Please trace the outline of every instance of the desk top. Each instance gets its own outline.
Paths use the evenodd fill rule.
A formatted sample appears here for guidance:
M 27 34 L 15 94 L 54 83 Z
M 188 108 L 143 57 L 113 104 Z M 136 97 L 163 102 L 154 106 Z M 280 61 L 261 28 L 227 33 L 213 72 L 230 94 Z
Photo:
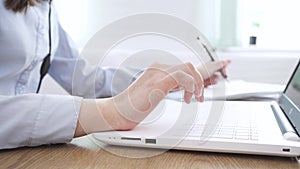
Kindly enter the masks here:
M 133 148 L 112 146 L 101 144 L 95 144 L 89 135 L 81 138 L 75 139 L 70 144 L 52 145 L 43 146 L 32 148 L 23 148 L 11 150 L 0 150 L 0 168 L 83 168 L 173 168 L 253 168 L 300 168 L 300 164 L 293 158 L 272 157 L 266 156 L 243 155 L 233 154 L 199 152 L 183 151 L 171 150 L 155 156 L 144 158 L 129 158 L 124 156 L 128 155 L 149 154 L 158 152 L 161 150 Z

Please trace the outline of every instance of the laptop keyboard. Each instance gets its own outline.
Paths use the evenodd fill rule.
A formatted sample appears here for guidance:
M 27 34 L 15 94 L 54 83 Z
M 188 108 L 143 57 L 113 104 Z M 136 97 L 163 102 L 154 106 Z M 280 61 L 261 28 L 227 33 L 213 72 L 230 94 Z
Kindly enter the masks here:
M 263 136 L 260 136 L 260 123 L 262 122 L 259 117 L 261 116 L 261 111 L 253 111 L 252 106 L 244 106 L 243 104 L 237 105 L 229 103 L 225 105 L 220 105 L 216 103 L 215 105 L 212 105 L 212 108 L 208 108 L 204 107 L 203 110 L 199 106 L 199 111 L 194 118 L 189 116 L 185 119 L 180 119 L 182 123 L 180 123 L 171 130 L 173 136 L 180 137 L 188 137 L 199 138 L 200 140 L 211 139 L 219 139 L 253 141 L 257 141 Z M 215 106 L 224 106 L 219 108 Z
M 180 127 L 180 131 L 177 129 L 177 136 L 184 134 L 189 137 L 206 138 L 230 139 L 246 140 L 250 140 L 257 141 L 259 138 L 258 128 L 255 119 L 256 113 L 252 112 L 244 113 L 238 113 L 238 111 L 230 111 L 223 114 L 220 119 L 215 122 L 215 124 L 209 124 L 203 121 L 204 117 L 199 117 L 197 121 L 196 121 L 191 125 L 184 125 Z
M 187 136 L 192 137 L 198 137 L 198 138 L 202 137 L 226 139 L 230 139 L 249 140 L 258 140 L 258 134 L 257 127 L 253 124 L 249 126 L 244 125 L 242 126 L 234 125 L 230 126 L 222 125 L 209 125 L 197 124 L 193 124 L 192 128 Z

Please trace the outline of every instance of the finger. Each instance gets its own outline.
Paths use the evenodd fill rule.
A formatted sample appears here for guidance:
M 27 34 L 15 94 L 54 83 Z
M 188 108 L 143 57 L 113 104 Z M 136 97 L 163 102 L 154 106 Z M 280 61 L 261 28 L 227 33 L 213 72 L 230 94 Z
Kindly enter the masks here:
M 193 93 L 195 91 L 195 87 L 194 85 L 195 81 L 193 77 L 185 72 L 180 70 L 175 72 L 174 72 L 170 74 L 177 82 L 177 85 L 183 88 L 186 92 Z
M 181 87 L 177 86 L 173 88 L 172 91 L 177 91 L 181 89 L 179 88 Z
M 193 64 L 189 63 L 186 63 L 187 66 L 189 70 L 188 69 L 188 73 L 189 73 L 194 77 L 195 81 L 195 91 L 194 93 L 196 97 L 199 97 L 204 94 L 200 91 L 204 88 L 203 79 L 201 75 L 198 71 Z
M 221 69 L 222 73 L 223 71 L 223 74 L 227 76 L 227 67 L 231 62 L 231 60 L 223 60 L 224 61 L 221 61 L 222 66 Z
M 220 69 L 228 66 L 231 62 L 231 60 L 219 60 L 221 61 L 212 62 L 215 63 L 217 69 Z
M 227 66 L 232 62 L 229 60 L 223 60 L 221 61 L 211 62 L 207 62 L 207 63 L 199 67 L 199 70 L 203 76 L 204 79 L 206 79 L 210 77 L 216 72 L 220 70 L 226 75 L 228 74 L 226 74 L 226 70 Z
M 194 80 L 193 83 L 189 83 L 193 85 L 193 92 L 188 90 L 186 90 L 192 86 L 187 87 L 185 83 L 183 83 L 180 81 L 177 82 L 177 84 L 185 89 L 185 101 L 189 103 L 189 99 L 187 99 L 192 97 L 192 94 L 189 93 L 191 93 L 195 94 L 196 98 L 198 101 L 203 100 L 204 86 L 203 79 L 201 75 L 198 71 L 194 66 L 194 65 L 190 63 L 186 63 L 184 64 L 178 65 L 171 67 L 165 71 L 172 75 L 174 76 L 174 74 L 177 78 L 180 78 L 180 76 L 185 74 L 188 75 Z M 182 71 L 180 72 L 182 73 L 178 73 L 178 70 Z M 173 86 L 174 89 L 177 86 Z M 176 79 L 178 80 L 180 79 Z
M 190 103 L 190 101 L 195 90 L 195 86 L 194 85 L 195 81 L 193 77 L 190 75 L 184 72 L 184 71 L 179 70 L 172 73 L 169 73 L 166 77 L 162 79 L 161 85 L 162 90 L 167 91 L 167 92 L 172 89 L 176 86 L 178 86 L 184 89 L 185 92 L 184 99 L 186 103 Z
M 204 100 L 204 84 L 203 84 L 200 90 L 200 96 L 195 96 L 196 100 L 200 102 L 203 102 Z
M 184 101 L 189 104 L 191 101 L 193 95 L 194 94 L 187 91 L 185 91 L 184 94 Z
M 213 76 L 204 80 L 204 87 L 208 87 L 208 86 L 216 84 L 220 78 L 221 77 L 215 74 Z
M 203 84 L 203 80 L 202 76 L 199 72 L 195 67 L 193 64 L 189 63 L 185 63 L 185 64 L 178 65 L 169 69 L 168 71 L 170 72 L 178 70 L 181 70 L 192 76 L 195 80 L 195 89 L 194 93 L 199 99 L 203 94 L 204 93 L 200 91 L 203 90 L 204 86 Z
M 195 83 L 195 90 L 194 95 L 195 93 L 195 99 L 200 102 L 203 102 L 204 100 L 204 81 L 201 74 L 199 72 L 194 66 L 194 65 L 190 63 L 186 63 L 186 64 L 188 67 L 190 72 L 196 80 Z

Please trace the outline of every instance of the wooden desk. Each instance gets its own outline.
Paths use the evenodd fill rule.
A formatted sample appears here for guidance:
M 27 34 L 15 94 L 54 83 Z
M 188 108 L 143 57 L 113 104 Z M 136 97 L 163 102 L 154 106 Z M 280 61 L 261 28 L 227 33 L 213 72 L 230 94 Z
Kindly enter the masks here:
M 295 159 L 291 158 L 245 155 L 199 152 L 181 151 L 168 151 L 162 154 L 156 156 L 145 158 L 126 158 L 109 152 L 113 151 L 119 154 L 129 154 L 133 155 L 159 152 L 159 150 L 109 146 L 102 143 L 101 148 L 87 137 L 76 139 L 70 144 L 54 145 L 44 146 L 33 148 L 23 148 L 12 150 L 0 150 L 0 168 L 52 168 L 120 168 L 124 169 L 129 168 L 278 168 L 282 169 L 295 168 L 300 168 L 300 164 Z

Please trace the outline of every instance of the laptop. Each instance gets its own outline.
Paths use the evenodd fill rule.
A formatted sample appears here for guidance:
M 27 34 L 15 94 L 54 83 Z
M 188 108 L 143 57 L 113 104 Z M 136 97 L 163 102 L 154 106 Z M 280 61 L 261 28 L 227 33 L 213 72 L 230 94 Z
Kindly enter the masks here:
M 182 102 L 170 99 L 165 99 L 150 113 L 148 117 L 132 130 L 128 131 L 114 131 L 95 133 L 91 136 L 98 141 L 112 145 L 155 148 L 162 150 L 167 150 L 171 149 L 214 152 L 265 155 L 295 157 L 300 157 L 300 65 L 300 60 L 283 92 L 278 101 L 206 101 L 203 103 L 192 102 L 191 104 L 186 104 Z

